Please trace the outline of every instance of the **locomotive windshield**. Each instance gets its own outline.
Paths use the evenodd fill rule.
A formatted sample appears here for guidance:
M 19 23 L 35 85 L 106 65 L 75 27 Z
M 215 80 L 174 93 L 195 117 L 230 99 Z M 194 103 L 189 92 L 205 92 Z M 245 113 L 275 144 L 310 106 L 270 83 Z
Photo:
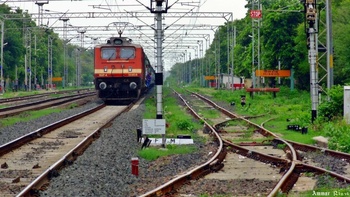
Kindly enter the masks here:
M 102 48 L 101 51 L 101 58 L 104 59 L 110 60 L 113 59 L 133 59 L 135 58 L 135 48 L 131 47 L 122 47 L 120 48 Z
M 135 56 L 135 49 L 130 47 L 124 47 L 126 48 L 121 48 L 120 51 L 120 58 L 123 59 L 133 59 Z
M 101 58 L 104 59 L 108 59 L 108 60 L 112 59 L 116 59 L 116 49 L 114 48 L 102 48 L 101 53 Z

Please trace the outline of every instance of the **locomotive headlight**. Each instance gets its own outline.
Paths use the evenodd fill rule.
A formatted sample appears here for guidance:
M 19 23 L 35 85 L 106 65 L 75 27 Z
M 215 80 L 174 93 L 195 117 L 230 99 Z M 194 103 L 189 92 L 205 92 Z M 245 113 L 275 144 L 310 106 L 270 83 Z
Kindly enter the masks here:
M 135 82 L 131 82 L 129 86 L 131 90 L 132 89 L 133 90 L 137 88 L 137 84 Z
M 132 72 L 132 67 L 130 65 L 128 68 L 128 72 Z
M 107 88 L 107 84 L 105 82 L 101 82 L 99 85 L 99 87 L 101 90 L 105 90 Z

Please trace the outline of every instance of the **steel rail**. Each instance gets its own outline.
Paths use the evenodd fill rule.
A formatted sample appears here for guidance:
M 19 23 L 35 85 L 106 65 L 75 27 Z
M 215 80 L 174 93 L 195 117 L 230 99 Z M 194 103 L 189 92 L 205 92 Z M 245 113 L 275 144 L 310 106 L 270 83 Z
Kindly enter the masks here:
M 321 148 L 316 146 L 305 144 L 304 144 L 289 140 L 285 140 L 289 143 L 293 145 L 294 149 L 299 150 L 304 152 L 308 152 L 310 151 L 314 152 L 318 151 L 322 152 L 326 155 L 329 155 L 336 158 L 341 159 L 345 159 L 349 164 L 350 162 L 350 154 L 333 150 L 326 148 Z M 265 123 L 271 120 L 270 118 L 269 120 L 267 120 L 260 124 L 263 128 Z
M 35 94 L 31 95 L 15 97 L 5 98 L 1 98 L 0 101 L 0 105 L 1 103 L 5 103 L 12 102 L 22 100 L 34 98 L 45 96 L 46 96 L 54 94 L 62 94 L 74 92 L 87 91 L 91 90 L 90 88 L 88 89 L 72 90 L 58 91 L 48 92 Z
M 288 140 L 287 141 L 293 145 L 295 149 L 300 150 L 305 152 L 310 151 L 314 151 L 312 152 L 318 151 L 322 152 L 326 155 L 328 155 L 332 156 L 336 158 L 343 159 L 347 160 L 348 163 L 350 163 L 350 154 L 333 150 L 328 149 L 326 148 L 322 148 L 310 145 L 303 144 L 296 142 Z
M 288 159 L 284 159 L 277 157 L 269 155 L 252 150 L 245 148 L 239 145 L 237 145 L 233 143 L 228 140 L 223 139 L 224 144 L 238 151 L 238 154 L 254 159 L 258 159 L 261 161 L 268 163 L 272 163 L 276 165 L 277 166 L 285 166 L 290 165 L 290 162 L 292 162 Z
M 46 108 L 53 106 L 59 105 L 76 100 L 96 95 L 96 93 L 94 92 L 88 92 L 90 93 L 85 93 L 78 95 L 71 95 L 63 97 L 55 98 L 29 103 L 4 108 L 0 109 L 0 117 L 6 117 L 15 115 L 28 110 L 38 110 Z M 23 110 L 20 109 L 24 108 L 23 109 Z
M 40 104 L 48 102 L 60 100 L 69 98 L 80 97 L 92 96 L 96 94 L 96 92 L 89 92 L 87 93 L 71 95 L 60 97 L 47 99 L 45 100 L 35 101 L 30 103 L 22 104 L 14 106 L 6 107 L 7 108 L 2 108 L 1 107 L 0 112 L 10 111 L 12 110 L 26 107 Z
M 318 172 L 320 174 L 327 174 L 335 178 L 341 182 L 345 182 L 350 183 L 350 178 L 339 174 L 335 172 L 319 167 L 303 163 L 297 163 L 296 166 L 296 171 L 300 173 L 301 172 Z
M 296 166 L 296 162 L 298 161 L 297 154 L 293 146 L 289 143 L 275 134 L 271 132 L 257 124 L 250 121 L 243 117 L 237 116 L 239 115 L 234 114 L 218 105 L 214 102 L 207 98 L 197 93 L 192 92 L 188 91 L 191 93 L 201 98 L 226 115 L 231 118 L 238 118 L 254 126 L 259 129 L 258 131 L 268 135 L 274 137 L 282 142 L 287 145 L 288 148 L 291 154 L 291 159 L 290 157 L 291 163 L 290 167 L 288 170 L 282 177 L 273 190 L 269 193 L 268 197 L 276 196 L 279 191 L 281 188 L 285 183 L 293 174 L 293 172 Z
M 99 137 L 101 131 L 104 127 L 108 126 L 111 121 L 112 121 L 121 114 L 126 112 L 132 108 L 136 103 L 132 103 L 125 108 L 125 109 L 115 116 L 109 118 L 106 124 L 99 128 L 94 131 L 82 141 L 72 149 L 59 160 L 33 181 L 16 196 L 19 197 L 24 197 L 29 196 L 38 195 L 39 190 L 42 190 L 42 187 L 60 170 L 67 165 L 71 163 L 80 155 L 81 155 L 94 140 Z M 101 109 L 106 105 L 102 104 L 90 110 L 85 111 L 69 118 L 62 120 L 65 122 L 58 122 L 56 125 L 49 129 L 47 127 L 46 132 L 48 132 L 54 128 L 60 127 L 82 117 L 83 117 Z
M 182 185 L 186 182 L 190 180 L 195 179 L 207 174 L 211 171 L 216 171 L 223 166 L 222 162 L 226 155 L 226 151 L 223 147 L 223 142 L 220 135 L 216 132 L 214 128 L 197 114 L 188 104 L 184 98 L 178 93 L 174 91 L 185 104 L 187 108 L 190 112 L 192 114 L 198 119 L 204 122 L 205 129 L 209 129 L 211 133 L 215 136 L 219 144 L 217 151 L 214 156 L 210 158 L 207 162 L 183 174 L 178 176 L 164 184 L 140 196 L 140 197 L 161 196 L 172 191 L 176 189 Z
M 48 133 L 53 130 L 58 128 L 80 118 L 90 114 L 106 106 L 103 104 L 94 108 L 87 110 L 75 115 L 71 116 L 59 121 L 53 123 L 41 128 L 27 134 L 0 146 L 0 157 L 14 149 L 19 147 L 26 143 L 42 136 Z

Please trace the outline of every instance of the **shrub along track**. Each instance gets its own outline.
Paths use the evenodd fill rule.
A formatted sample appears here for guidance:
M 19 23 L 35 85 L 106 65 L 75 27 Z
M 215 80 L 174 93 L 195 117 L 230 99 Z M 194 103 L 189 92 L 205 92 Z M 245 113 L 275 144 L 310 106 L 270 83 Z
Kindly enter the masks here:
M 36 194 L 38 190 L 43 189 L 50 178 L 57 176 L 59 170 L 63 167 L 72 163 L 76 157 L 80 155 L 88 146 L 94 140 L 99 136 L 101 129 L 117 116 L 129 109 L 133 105 L 125 106 L 109 106 L 101 105 L 92 109 L 39 129 L 1 146 L 0 147 L 0 165 L 1 163 L 0 176 L 1 180 L 0 185 L 0 189 L 3 196 L 13 196 L 17 194 L 20 196 L 27 196 Z

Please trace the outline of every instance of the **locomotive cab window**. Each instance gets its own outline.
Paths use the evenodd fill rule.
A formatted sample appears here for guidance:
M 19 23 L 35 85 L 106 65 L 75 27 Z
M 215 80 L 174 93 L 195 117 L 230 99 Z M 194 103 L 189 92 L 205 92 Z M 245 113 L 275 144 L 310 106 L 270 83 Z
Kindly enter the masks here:
M 150 63 L 148 59 L 145 59 L 145 65 L 147 68 L 150 67 Z
M 121 48 L 120 51 L 120 58 L 123 59 L 133 59 L 135 56 L 135 48 L 129 47 L 123 47 L 125 48 Z
M 102 48 L 101 51 L 101 58 L 104 59 L 108 59 L 108 60 L 112 59 L 116 59 L 116 52 L 115 48 Z

